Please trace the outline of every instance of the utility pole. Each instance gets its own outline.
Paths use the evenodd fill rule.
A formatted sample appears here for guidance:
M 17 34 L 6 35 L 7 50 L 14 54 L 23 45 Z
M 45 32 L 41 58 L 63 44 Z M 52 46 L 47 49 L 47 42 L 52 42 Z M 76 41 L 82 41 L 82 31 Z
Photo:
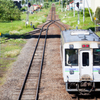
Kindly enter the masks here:
M 26 22 L 26 28 L 29 22 L 29 9 L 28 4 L 28 0 L 27 1 L 27 10 L 26 15 L 27 13 Z
M 89 12 L 91 19 L 92 22 L 93 20 L 91 14 L 88 3 L 88 1 L 86 0 Z
M 78 24 L 80 24 L 79 15 L 79 8 L 78 11 Z
M 76 3 L 78 10 L 78 25 L 80 23 L 79 16 L 79 2 Z
M 85 0 L 83 0 L 83 23 L 85 20 Z
M 74 12 L 73 16 L 75 17 L 75 0 L 74 1 L 74 10 L 73 8 Z
M 70 7 L 69 0 L 68 1 L 69 9 L 70 11 Z
M 62 13 L 63 11 L 63 0 L 61 0 L 62 2 Z

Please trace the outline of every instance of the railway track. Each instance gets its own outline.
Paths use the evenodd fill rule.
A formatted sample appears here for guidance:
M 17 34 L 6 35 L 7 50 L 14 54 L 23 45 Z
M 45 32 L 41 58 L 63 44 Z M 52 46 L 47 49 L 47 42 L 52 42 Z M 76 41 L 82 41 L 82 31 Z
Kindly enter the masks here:
M 52 24 L 56 26 L 57 27 L 59 27 L 60 31 L 65 30 L 66 30 L 66 27 L 58 21 L 60 20 L 56 18 L 55 9 L 54 5 L 53 5 L 50 13 L 49 20 L 44 24 L 40 30 L 40 32 L 39 36 L 37 40 L 36 46 L 31 60 L 29 67 L 24 80 L 22 87 L 18 89 L 17 93 L 14 94 L 17 94 L 18 98 L 18 100 L 36 100 L 41 99 L 41 91 L 45 88 L 47 87 L 41 87 L 41 85 L 40 85 L 42 81 L 42 78 L 41 80 L 43 65 L 44 67 L 46 63 L 44 61 L 44 57 L 46 45 L 46 43 L 48 36 L 48 32 L 49 28 Z M 70 94 L 70 95 L 72 98 L 72 100 L 85 100 L 83 99 L 90 100 L 98 100 L 96 96 L 92 99 L 93 98 L 89 99 L 91 97 L 85 97 L 79 96 L 75 93 L 76 94 Z M 55 99 L 53 98 L 55 100 L 58 98 L 56 96 Z M 55 43 L 57 44 L 55 41 L 53 44 Z M 59 44 L 61 43 L 59 42 L 58 42 Z M 46 100 L 48 98 L 44 99 Z M 48 99 L 51 100 L 51 98 Z M 60 100 L 59 97 L 58 100 Z M 49 93 L 51 92 L 50 90 Z M 40 99 L 39 97 L 40 94 Z M 61 84 L 63 84 L 62 82 Z M 20 95 L 19 93 L 20 91 Z M 65 99 L 66 100 L 66 96 Z M 63 98 L 62 100 L 64 100 Z M 43 31 L 44 30 L 46 31 Z M 31 33 L 32 35 L 32 32 Z M 59 37 L 60 39 L 60 36 Z
M 17 89 L 16 93 L 14 94 L 18 96 L 18 100 L 38 100 L 39 90 L 41 78 L 42 70 L 44 59 L 45 49 L 46 45 L 46 41 L 49 28 L 50 25 L 54 23 L 60 28 L 59 23 L 55 21 L 57 21 L 55 15 L 55 8 L 53 4 L 51 11 L 51 20 L 44 24 L 41 29 L 40 32 L 39 36 L 37 40 L 37 41 L 33 54 L 32 58 L 30 63 L 26 74 L 25 77 L 22 87 Z M 47 31 L 44 31 L 44 27 L 45 29 Z M 19 95 L 19 91 L 20 89 L 20 93 Z M 62 26 L 64 27 L 65 26 L 61 25 Z

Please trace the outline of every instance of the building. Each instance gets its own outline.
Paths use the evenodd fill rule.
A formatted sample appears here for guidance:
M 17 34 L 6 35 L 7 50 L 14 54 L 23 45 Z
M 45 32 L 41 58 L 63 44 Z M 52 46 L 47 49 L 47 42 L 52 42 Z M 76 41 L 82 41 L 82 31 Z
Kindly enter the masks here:
M 100 0 L 91 0 L 91 8 L 94 13 L 95 13 L 97 7 L 100 7 Z
M 90 7 L 95 14 L 95 12 L 97 7 L 100 7 L 100 0 L 82 0 L 82 4 L 85 4 L 85 8 L 86 8 Z
M 82 9 L 84 8 L 82 7 L 89 8 L 87 7 L 91 8 L 94 13 L 95 13 L 97 7 L 100 7 L 100 0 L 73 0 L 75 4 L 75 10 L 77 10 L 76 3 L 79 2 L 80 3 L 79 8 Z M 74 4 L 73 5 L 74 7 Z

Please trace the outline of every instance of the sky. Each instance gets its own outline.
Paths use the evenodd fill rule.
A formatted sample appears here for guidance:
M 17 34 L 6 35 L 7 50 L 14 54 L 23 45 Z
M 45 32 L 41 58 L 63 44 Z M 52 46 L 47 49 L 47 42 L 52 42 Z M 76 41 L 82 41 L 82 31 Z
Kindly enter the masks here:
M 75 3 L 80 2 L 80 0 L 75 0 Z

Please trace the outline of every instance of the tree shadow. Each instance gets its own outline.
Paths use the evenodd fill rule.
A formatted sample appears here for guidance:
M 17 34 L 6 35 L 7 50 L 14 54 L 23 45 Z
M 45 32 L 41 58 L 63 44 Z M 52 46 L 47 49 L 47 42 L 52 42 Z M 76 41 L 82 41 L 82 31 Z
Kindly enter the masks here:
M 2 34 L 2 36 L 0 37 L 5 37 L 7 39 L 27 39 L 34 38 L 38 38 L 40 34 L 40 30 L 36 30 L 38 31 L 32 31 L 27 33 L 21 34 Z M 50 34 L 52 35 L 47 35 L 47 38 L 60 38 L 60 35 L 54 35 Z M 45 35 L 41 35 L 40 38 L 45 38 Z M 45 29 L 44 30 L 45 32 Z M 38 33 L 38 34 L 37 35 L 37 33 Z

